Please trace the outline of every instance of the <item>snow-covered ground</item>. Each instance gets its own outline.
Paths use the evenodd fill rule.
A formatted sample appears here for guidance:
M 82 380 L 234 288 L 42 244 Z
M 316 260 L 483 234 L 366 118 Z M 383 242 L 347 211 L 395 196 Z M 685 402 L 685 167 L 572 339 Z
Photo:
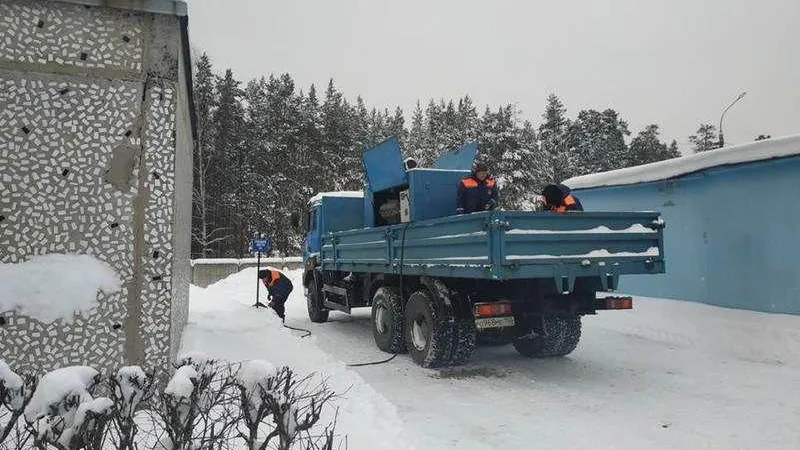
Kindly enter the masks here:
M 195 350 L 232 360 L 265 359 L 276 365 L 287 364 L 301 371 L 323 371 L 337 393 L 349 389 L 339 401 L 339 431 L 348 434 L 349 449 L 537 449 L 800 449 L 800 317 L 731 310 L 685 302 L 637 298 L 632 311 L 611 311 L 584 318 L 584 335 L 578 348 L 570 357 L 555 359 L 524 359 L 510 347 L 480 347 L 469 366 L 448 370 L 427 370 L 414 365 L 405 354 L 386 364 L 353 368 L 344 365 L 386 358 L 373 343 L 368 309 L 358 310 L 351 316 L 333 312 L 327 324 L 312 324 L 307 317 L 299 271 L 289 272 L 296 287 L 287 305 L 287 324 L 311 329 L 313 336 L 301 340 L 300 333 L 284 329 L 270 310 L 250 308 L 255 296 L 256 269 L 248 269 L 204 289 L 192 287 L 190 319 L 184 338 L 184 352 Z
M 255 303 L 256 268 L 244 270 L 206 288 L 191 286 L 189 323 L 184 334 L 181 354 L 193 351 L 202 352 L 213 358 L 222 358 L 230 361 L 265 360 L 276 366 L 287 365 L 304 375 L 317 371 L 326 378 L 328 386 L 344 397 L 335 400 L 332 406 L 338 407 L 337 434 L 347 434 L 348 449 L 400 450 L 412 448 L 404 438 L 402 420 L 395 407 L 355 372 L 347 369 L 345 364 L 316 346 L 312 340 L 299 338 L 303 333 L 293 332 L 282 327 L 280 319 L 269 309 L 251 307 Z M 298 278 L 302 272 L 292 272 L 295 288 L 290 303 L 304 302 L 302 285 Z M 334 419 L 333 411 L 329 409 L 325 424 Z M 262 286 L 262 297 L 267 294 Z

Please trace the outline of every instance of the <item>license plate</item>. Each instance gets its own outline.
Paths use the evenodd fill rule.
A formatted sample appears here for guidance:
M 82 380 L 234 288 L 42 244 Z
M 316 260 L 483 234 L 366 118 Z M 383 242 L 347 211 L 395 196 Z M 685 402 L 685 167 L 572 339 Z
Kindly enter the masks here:
M 515 325 L 515 320 L 513 316 L 507 316 L 505 317 L 499 317 L 479 318 L 475 319 L 476 327 L 479 329 L 493 328 L 512 327 Z

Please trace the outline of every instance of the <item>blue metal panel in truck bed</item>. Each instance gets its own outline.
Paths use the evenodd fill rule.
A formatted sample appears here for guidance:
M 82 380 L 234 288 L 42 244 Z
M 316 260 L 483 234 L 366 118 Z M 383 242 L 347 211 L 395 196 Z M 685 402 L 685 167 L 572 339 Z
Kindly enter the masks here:
M 321 256 L 323 270 L 490 279 L 512 279 L 595 276 L 664 273 L 663 224 L 657 212 L 596 212 L 560 213 L 521 211 L 491 211 L 371 228 L 329 233 L 323 236 Z

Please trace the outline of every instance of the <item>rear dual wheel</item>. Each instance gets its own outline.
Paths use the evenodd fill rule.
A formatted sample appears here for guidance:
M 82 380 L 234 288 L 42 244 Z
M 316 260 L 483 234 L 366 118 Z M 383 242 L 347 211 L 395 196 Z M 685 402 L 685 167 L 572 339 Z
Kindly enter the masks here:
M 446 312 L 432 297 L 426 290 L 420 290 L 413 293 L 405 305 L 399 291 L 393 287 L 385 286 L 378 289 L 373 296 L 371 319 L 374 339 L 378 348 L 388 353 L 400 353 L 408 351 L 415 363 L 428 368 L 465 364 L 471 357 L 476 347 L 476 330 L 473 318 L 456 318 Z
M 430 368 L 464 364 L 469 360 L 474 352 L 476 344 L 476 333 L 474 320 L 456 318 L 447 313 L 431 296 L 426 290 L 418 290 L 411 295 L 406 306 L 404 328 L 406 345 L 413 361 L 424 367 Z
M 573 316 L 546 317 L 542 319 L 542 331 L 520 338 L 516 338 L 513 342 L 514 347 L 521 355 L 532 358 L 560 356 L 565 356 L 574 351 L 578 344 L 581 336 L 581 316 Z

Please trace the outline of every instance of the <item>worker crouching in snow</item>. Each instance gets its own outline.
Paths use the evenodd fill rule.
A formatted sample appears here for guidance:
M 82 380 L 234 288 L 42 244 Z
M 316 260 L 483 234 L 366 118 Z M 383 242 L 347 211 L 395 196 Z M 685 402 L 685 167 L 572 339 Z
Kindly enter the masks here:
M 583 208 L 579 200 L 573 195 L 568 187 L 560 184 L 550 184 L 543 189 L 544 205 L 546 211 L 558 212 L 577 211 L 583 211 Z
M 286 275 L 275 269 L 266 269 L 258 271 L 258 279 L 262 280 L 268 291 L 269 302 L 267 306 L 273 309 L 281 319 L 285 319 L 285 303 L 293 289 L 293 285 Z

